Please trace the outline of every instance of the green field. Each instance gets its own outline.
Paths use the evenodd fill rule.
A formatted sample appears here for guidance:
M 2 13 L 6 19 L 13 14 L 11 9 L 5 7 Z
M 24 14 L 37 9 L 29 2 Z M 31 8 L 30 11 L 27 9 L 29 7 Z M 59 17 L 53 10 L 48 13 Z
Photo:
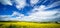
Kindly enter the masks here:
M 60 24 L 54 23 L 47 23 L 35 22 L 0 22 L 0 28 L 60 28 Z

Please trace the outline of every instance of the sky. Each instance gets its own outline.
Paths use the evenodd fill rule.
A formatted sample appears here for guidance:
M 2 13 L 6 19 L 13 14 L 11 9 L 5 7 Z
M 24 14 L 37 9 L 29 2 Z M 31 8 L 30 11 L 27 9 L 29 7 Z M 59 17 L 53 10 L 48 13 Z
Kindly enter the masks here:
M 48 21 L 60 21 L 60 0 L 0 0 L 0 21 L 35 21 L 39 22 Z

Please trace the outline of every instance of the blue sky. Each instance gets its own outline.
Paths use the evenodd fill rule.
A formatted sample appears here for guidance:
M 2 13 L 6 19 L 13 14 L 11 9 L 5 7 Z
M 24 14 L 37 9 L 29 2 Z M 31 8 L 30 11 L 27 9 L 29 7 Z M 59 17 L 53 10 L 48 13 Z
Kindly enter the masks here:
M 0 0 L 0 20 L 4 21 L 5 20 L 6 21 L 11 20 L 24 21 L 60 21 L 60 17 L 59 19 L 60 15 L 60 0 Z

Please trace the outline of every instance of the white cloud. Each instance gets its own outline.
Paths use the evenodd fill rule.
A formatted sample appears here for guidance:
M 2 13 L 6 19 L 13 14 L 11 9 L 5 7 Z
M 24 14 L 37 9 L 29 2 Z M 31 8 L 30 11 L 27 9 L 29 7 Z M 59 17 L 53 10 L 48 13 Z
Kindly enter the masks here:
M 18 9 L 23 8 L 26 6 L 26 0 L 15 0 L 15 1 L 17 5 L 16 6 Z
M 43 4 L 49 0 L 43 0 L 43 3 L 41 4 Z
M 13 16 L 21 17 L 25 15 L 18 12 L 14 11 L 12 15 Z
M 0 15 L 0 21 L 20 21 L 20 18 L 17 18 L 17 16 L 7 15 Z
M 38 3 L 39 0 L 30 0 L 30 2 L 32 6 Z
M 12 4 L 10 0 L 0 0 L 0 4 L 1 3 L 5 5 L 12 5 Z
M 55 2 L 50 5 L 48 5 L 47 9 L 50 8 L 52 8 L 60 5 L 60 1 L 56 1 L 58 2 Z
M 32 4 L 36 4 L 39 0 L 30 0 L 31 5 Z
M 26 0 L 12 0 L 14 1 L 8 0 L 0 0 L 0 4 L 1 3 L 4 5 L 13 5 L 12 1 L 13 2 L 17 5 L 15 5 L 17 9 L 18 7 L 19 11 L 20 9 L 25 7 L 27 4 L 26 5 Z
M 20 15 L 18 12 L 14 11 L 12 15 L 12 16 L 16 16 Z
M 28 13 L 30 16 L 27 17 L 28 19 L 31 19 L 31 21 L 50 21 L 56 18 L 59 18 L 60 17 L 60 14 L 58 10 L 52 10 L 52 11 L 44 11 L 45 9 L 44 10 L 45 6 L 40 6 L 39 8 L 34 8 L 30 13 Z M 55 16 L 56 13 L 57 15 Z M 59 14 L 57 14 L 58 12 Z M 36 11 L 36 10 L 38 10 Z M 58 16 L 59 15 L 59 16 Z

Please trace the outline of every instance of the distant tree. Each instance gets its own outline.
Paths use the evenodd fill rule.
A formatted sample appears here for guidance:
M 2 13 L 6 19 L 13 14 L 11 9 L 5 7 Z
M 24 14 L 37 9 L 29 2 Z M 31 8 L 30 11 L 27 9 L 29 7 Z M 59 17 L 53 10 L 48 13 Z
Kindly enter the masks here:
M 58 23 L 56 20 L 55 23 Z
M 59 24 L 58 20 L 57 22 L 56 20 L 55 23 Z

